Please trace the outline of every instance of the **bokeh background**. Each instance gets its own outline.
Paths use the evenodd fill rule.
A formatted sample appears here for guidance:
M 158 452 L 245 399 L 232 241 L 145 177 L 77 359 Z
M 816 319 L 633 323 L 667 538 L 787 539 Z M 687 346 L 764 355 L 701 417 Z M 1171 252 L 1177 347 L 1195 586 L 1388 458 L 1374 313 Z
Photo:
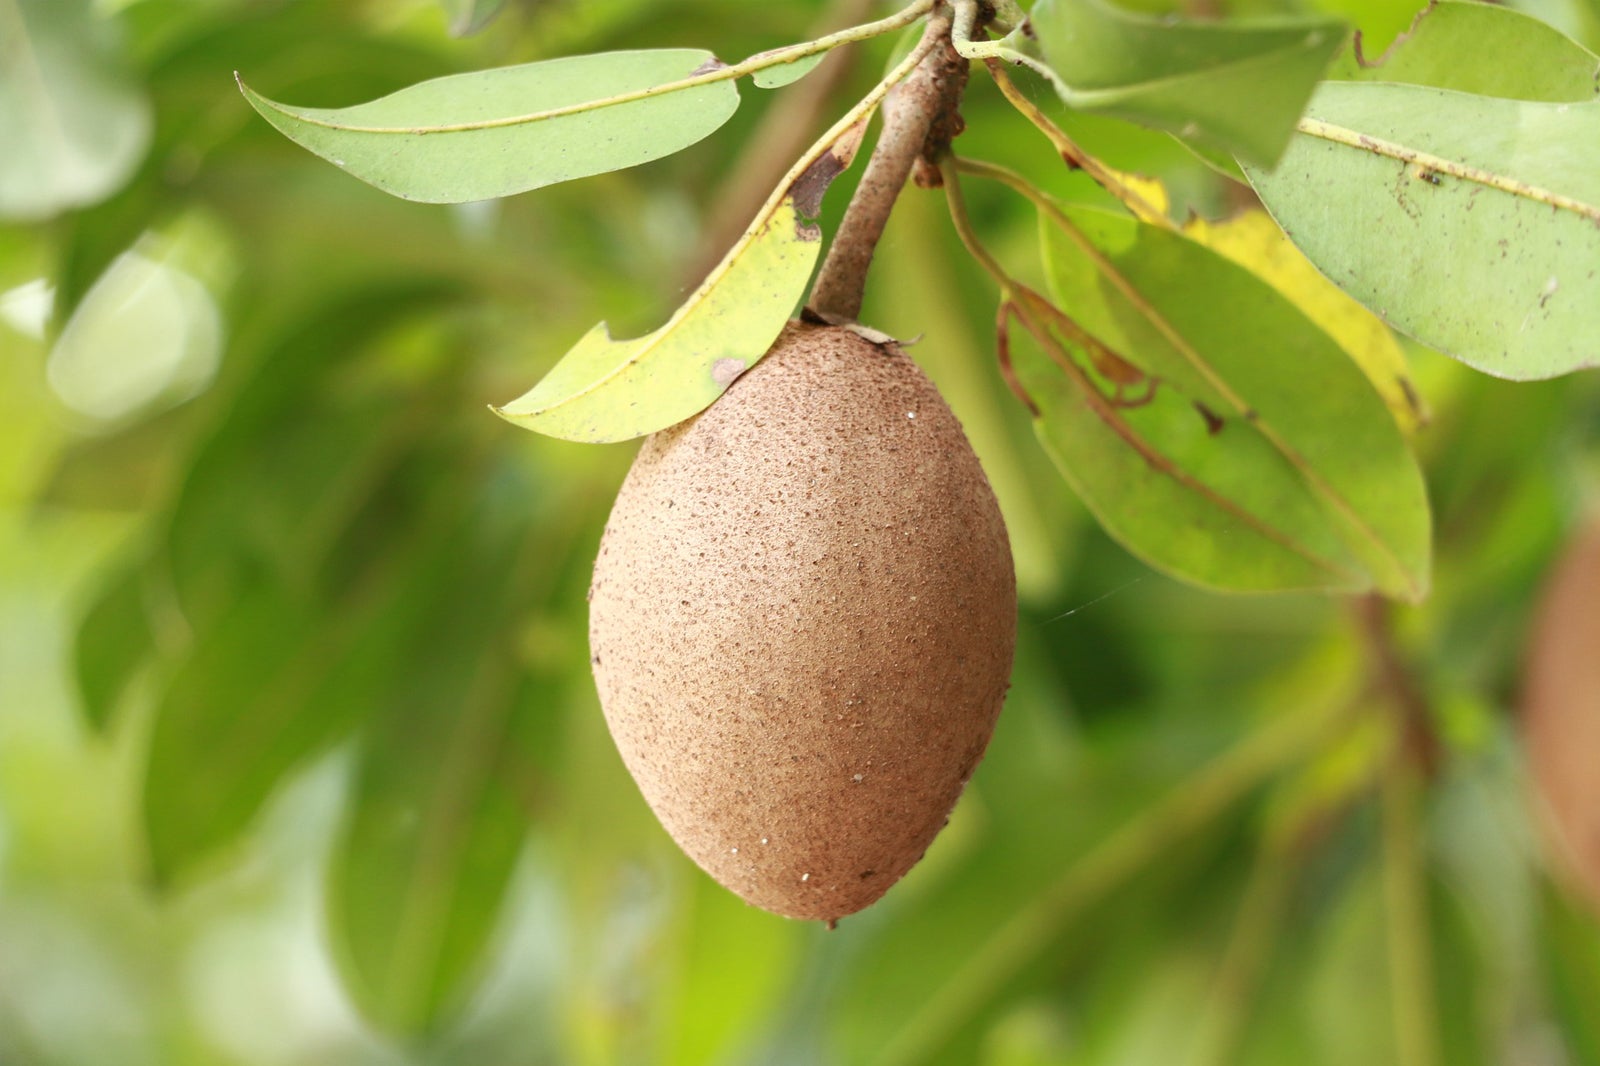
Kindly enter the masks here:
M 1600 934 L 1592 914 L 1545 872 L 1515 722 L 1518 661 L 1539 580 L 1595 496 L 1600 390 L 1593 376 L 1512 386 L 1413 350 L 1415 378 L 1434 416 L 1419 436 L 1438 525 L 1435 593 L 1423 607 L 1391 610 L 1312 597 L 1227 598 L 1153 574 L 1098 531 L 1054 472 L 992 367 L 993 291 L 956 246 L 937 194 L 908 192 L 881 248 L 864 321 L 906 338 L 966 424 L 1001 497 L 1015 545 L 1023 607 L 1014 687 L 987 760 L 926 861 L 882 902 L 831 932 L 753 911 L 700 875 L 656 825 L 611 748 L 587 673 L 584 590 L 600 529 L 634 446 L 576 446 L 520 432 L 484 409 L 522 393 L 596 320 L 623 336 L 659 325 L 802 146 L 880 74 L 895 42 L 878 40 L 780 94 L 747 88 L 741 113 L 712 139 L 664 162 L 497 202 L 443 208 L 395 201 L 291 145 L 255 116 L 233 85 L 236 70 L 270 98 L 339 107 L 439 74 L 590 51 L 682 44 L 736 59 L 884 9 L 865 0 L 511 0 L 479 29 L 469 3 L 408 0 L 0 0 L 0 1064 L 22 1066 L 981 1063 L 987 1066 L 1428 1062 L 1552 1066 L 1600 1063 Z M 1181 211 L 1222 214 L 1242 201 L 1173 142 L 1105 122 L 1071 121 L 1073 132 L 1112 163 L 1166 177 Z M 1015 165 L 1067 199 L 1096 196 L 976 77 L 961 151 Z M 1371 55 L 1415 14 L 1399 0 L 1195 0 L 1189 14 L 1333 10 L 1363 28 Z M 1032 211 L 1003 191 L 974 185 L 968 196 L 985 237 L 1023 277 L 1037 270 Z M 1514 0 L 1518 6 L 1600 49 L 1595 0 Z M 1396 760 L 1405 743 L 1437 749 L 1437 759 Z M 827 222 L 843 209 L 849 178 L 829 195 Z

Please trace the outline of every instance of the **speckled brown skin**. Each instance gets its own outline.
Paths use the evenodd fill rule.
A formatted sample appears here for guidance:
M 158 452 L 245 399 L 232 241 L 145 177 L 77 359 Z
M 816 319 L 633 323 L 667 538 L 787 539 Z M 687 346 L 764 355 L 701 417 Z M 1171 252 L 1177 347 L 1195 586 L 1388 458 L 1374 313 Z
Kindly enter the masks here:
M 602 705 L 623 759 L 665 828 L 702 869 L 750 903 L 792 918 L 833 920 L 878 900 L 920 857 L 944 823 L 988 743 L 1008 684 L 1015 638 L 1015 582 L 1008 540 L 992 491 L 958 423 L 931 383 L 897 346 L 874 344 L 844 329 L 791 323 L 769 353 L 704 414 L 647 440 L 621 490 L 601 544 L 591 594 L 590 650 Z
M 1524 732 L 1535 789 L 1559 871 L 1600 908 L 1600 520 L 1595 520 L 1573 541 L 1551 574 L 1536 614 L 1527 653 L 1522 708 Z

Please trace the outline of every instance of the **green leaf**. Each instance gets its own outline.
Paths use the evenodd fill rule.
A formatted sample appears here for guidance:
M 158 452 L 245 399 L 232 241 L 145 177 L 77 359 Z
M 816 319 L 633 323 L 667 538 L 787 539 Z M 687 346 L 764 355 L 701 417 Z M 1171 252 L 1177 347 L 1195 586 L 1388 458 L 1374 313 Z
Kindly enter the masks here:
M 455 37 L 465 37 L 480 31 L 504 8 L 506 0 L 439 0 L 448 20 L 450 34 Z
M 1320 90 L 1284 160 L 1272 171 L 1248 168 L 1250 180 L 1277 221 L 1320 270 L 1395 328 L 1486 373 L 1517 380 L 1546 378 L 1600 363 L 1600 100 L 1578 103 L 1523 102 L 1396 84 L 1330 83 Z
M 530 563 L 547 575 L 561 572 L 530 526 L 530 502 L 519 492 L 473 509 L 453 540 L 457 549 L 436 568 L 445 575 L 420 636 L 395 677 L 392 699 L 364 736 L 351 806 L 334 854 L 328 892 L 332 941 L 350 991 L 363 1012 L 387 1030 L 409 1034 L 430 1032 L 461 1006 L 478 977 L 530 819 L 529 796 L 537 786 L 536 771 L 550 745 L 561 688 L 549 678 L 527 675 L 515 650 L 518 615 L 543 606 L 527 598 Z
M 1202 585 L 1244 591 L 1303 588 L 1350 592 L 1375 587 L 1392 596 L 1419 600 L 1428 585 L 1429 517 L 1421 474 L 1382 398 L 1336 343 L 1289 301 L 1249 271 L 1175 232 L 1095 210 L 1072 209 L 1053 214 L 1043 236 L 1052 292 L 1071 320 L 1035 296 L 1018 307 L 1031 332 L 1057 337 L 1065 363 L 1023 365 L 1022 384 L 1039 410 L 1038 433 L 1064 474 L 1112 534 L 1155 567 Z
M 48 218 L 65 210 L 95 203 L 115 192 L 134 171 L 148 146 L 153 122 L 148 103 L 125 76 L 107 25 L 93 15 L 86 0 L 5 0 L 0 5 L 0 146 L 0 216 L 27 220 Z
M 812 222 L 828 185 L 852 160 L 862 132 L 859 124 L 844 133 L 793 181 L 773 196 L 735 246 L 663 327 L 643 337 L 621 341 L 612 339 L 604 322 L 591 329 L 532 390 L 495 411 L 521 427 L 569 440 L 606 443 L 641 436 L 681 422 L 709 406 L 741 375 L 765 355 L 803 294 L 821 249 L 821 230 Z
M 218 115 L 218 88 L 237 69 L 284 69 L 294 83 L 360 100 L 390 89 L 402 79 L 417 80 L 449 72 L 446 58 L 404 35 L 364 36 L 358 19 L 331 21 L 307 4 L 276 8 L 270 18 L 237 18 L 242 10 L 186 5 L 182 17 L 172 5 L 114 4 L 133 23 L 149 15 L 167 34 L 184 27 L 147 56 L 143 69 L 151 98 L 161 114 L 157 137 L 134 178 L 109 200 L 63 218 L 58 240 L 55 317 L 58 328 L 114 260 L 151 229 L 162 235 L 189 231 L 197 216 L 239 229 L 251 246 L 248 267 L 267 267 L 259 249 L 272 243 L 244 235 L 269 231 L 295 240 L 326 239 L 327 216 L 350 220 L 349 212 L 294 182 L 264 176 L 289 158 L 270 161 L 289 145 L 268 124 L 251 121 L 218 141 L 208 116 Z M 255 176 L 224 194 L 176 199 L 170 176 L 185 160 L 206 160 L 206 167 L 242 165 L 235 173 Z M 303 255 L 285 263 L 308 287 L 314 277 L 320 296 L 330 292 L 325 270 L 305 271 Z M 340 238 L 341 258 L 359 251 L 370 261 L 387 258 L 352 232 Z M 268 269 L 250 278 L 248 288 L 264 296 L 278 292 Z M 220 295 L 226 290 L 213 274 L 182 264 Z M 305 174 L 324 165 L 307 154 L 296 159 Z M 431 212 L 415 212 L 419 227 L 435 221 Z M 205 183 L 218 172 L 205 168 L 196 175 Z M 223 105 L 235 122 L 248 113 Z M 276 67 L 287 55 L 296 57 L 290 67 Z
M 1498 97 L 1551 102 L 1582 101 L 1600 93 L 1600 57 L 1539 19 L 1491 3 L 1436 0 L 1417 17 L 1410 30 L 1401 36 L 1375 61 L 1367 63 L 1356 48 L 1342 55 L 1329 76 L 1354 80 L 1406 83 Z
M 1039 46 L 1055 75 L 1056 87 L 1069 107 L 1108 114 L 1174 133 L 1182 139 L 1225 150 L 1245 160 L 1268 165 L 1280 156 L 1314 87 L 1344 38 L 1342 23 L 1324 18 L 1207 23 L 1160 20 L 1132 14 L 1100 0 L 1041 0 L 1031 15 Z
M 217 432 L 198 449 L 169 516 L 155 571 L 171 581 L 169 609 L 191 630 L 193 645 L 173 669 L 157 705 L 146 767 L 144 814 L 153 872 L 162 883 L 179 878 L 241 835 L 285 775 L 344 736 L 383 701 L 405 636 L 428 612 L 441 561 L 453 553 L 463 490 L 475 465 L 461 451 L 416 434 L 452 396 L 436 377 L 421 379 L 411 405 L 359 388 L 354 368 L 391 354 L 381 331 L 437 306 L 442 292 L 437 286 L 402 284 L 332 300 L 265 345 L 262 371 L 245 383 Z
M 752 81 L 759 87 L 769 89 L 780 88 L 796 82 L 812 71 L 827 56 L 827 52 L 820 52 L 786 63 L 760 69 L 752 73 Z
M 259 364 L 231 402 L 228 416 L 195 453 L 180 493 L 166 516 L 166 559 L 178 605 L 191 626 L 202 630 L 233 603 L 239 590 L 259 580 L 263 571 L 304 588 L 353 514 L 372 493 L 403 436 L 416 431 L 404 414 L 407 405 L 388 395 L 361 395 L 333 380 L 375 353 L 387 331 L 434 311 L 457 293 L 453 286 L 414 279 L 346 291 L 277 328 L 252 352 Z M 442 399 L 418 390 L 410 402 L 438 406 Z
M 286 769 L 310 750 L 284 723 L 295 719 L 304 731 L 337 735 L 334 717 L 308 703 L 322 671 L 331 667 L 342 647 L 316 652 L 316 614 L 275 585 L 265 585 L 242 597 L 220 622 L 203 632 L 162 698 L 151 739 L 144 784 L 143 811 L 151 874 L 163 886 L 184 875 L 196 862 L 239 835 Z M 325 662 L 314 662 L 318 655 L 330 656 Z
M 85 719 L 98 733 L 107 730 L 120 699 L 138 668 L 147 661 L 154 649 L 154 638 L 145 598 L 145 572 L 142 566 L 130 566 L 115 575 L 102 587 L 79 626 L 74 647 L 76 676 Z
M 396 523 L 392 499 L 375 500 L 370 508 L 409 532 L 386 540 L 363 536 L 361 548 L 372 559 L 361 583 L 337 603 L 325 606 L 307 600 L 283 582 L 269 581 L 243 591 L 226 614 L 203 630 L 195 647 L 177 671 L 159 706 L 148 755 L 144 799 L 153 872 L 158 882 L 169 882 L 233 841 L 251 822 L 285 776 L 372 717 L 406 681 L 394 667 L 423 653 L 428 625 L 438 623 L 434 608 L 450 562 L 459 555 L 463 527 L 459 493 L 437 483 L 430 488 L 430 514 L 410 514 Z
M 259 113 L 293 141 L 381 189 L 408 200 L 450 203 L 495 198 L 640 164 L 680 151 L 720 128 L 736 110 L 740 99 L 732 78 L 685 80 L 705 68 L 716 74 L 716 57 L 704 50 L 664 49 L 578 56 L 432 79 L 364 104 L 338 109 L 293 107 L 268 100 L 240 82 L 240 88 Z

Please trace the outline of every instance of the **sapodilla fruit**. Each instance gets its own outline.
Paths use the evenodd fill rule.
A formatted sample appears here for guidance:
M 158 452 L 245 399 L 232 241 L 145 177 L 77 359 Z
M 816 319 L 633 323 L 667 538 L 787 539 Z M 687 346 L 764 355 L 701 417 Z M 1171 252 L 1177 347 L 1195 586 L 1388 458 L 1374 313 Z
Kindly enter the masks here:
M 955 417 L 927 378 L 894 343 L 875 343 L 848 329 L 791 322 L 768 353 L 705 412 L 646 441 L 620 491 L 601 542 L 591 592 L 590 638 L 593 669 L 606 719 L 624 761 L 664 828 L 707 873 L 752 904 L 788 917 L 831 921 L 873 903 L 917 861 L 941 828 L 989 742 L 1008 682 L 1015 640 L 1015 579 L 1007 536 L 993 493 Z
M 1530 632 L 1522 697 L 1522 723 L 1536 801 L 1559 871 L 1596 906 L 1600 908 L 1600 521 L 1598 517 L 1577 535 L 1549 577 Z

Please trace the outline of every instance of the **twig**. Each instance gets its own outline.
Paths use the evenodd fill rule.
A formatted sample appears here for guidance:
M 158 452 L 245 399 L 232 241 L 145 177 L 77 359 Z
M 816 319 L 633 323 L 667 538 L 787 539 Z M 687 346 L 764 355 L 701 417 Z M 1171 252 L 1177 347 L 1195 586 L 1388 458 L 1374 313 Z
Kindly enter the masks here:
M 1374 682 L 1399 718 L 1402 734 L 1404 755 L 1426 780 L 1434 777 L 1439 771 L 1444 749 L 1435 728 L 1430 703 L 1395 641 L 1389 602 L 1377 595 L 1369 595 L 1353 601 L 1353 610 L 1358 630 L 1366 647 Z
M 1418 815 L 1422 781 L 1416 765 L 1398 752 L 1391 759 L 1383 780 L 1382 809 L 1384 858 L 1383 879 L 1389 923 L 1388 942 L 1397 1055 L 1399 1066 L 1439 1066 L 1440 1056 L 1426 878 Z
M 603 97 L 520 114 L 433 125 L 413 126 L 359 125 L 299 111 L 297 121 L 309 125 L 377 135 L 415 136 L 513 127 L 628 104 L 741 77 L 806 58 L 911 25 L 930 11 L 937 0 L 914 0 L 907 8 L 875 22 L 845 29 L 811 41 L 758 53 L 732 65 L 712 62 L 681 79 Z M 236 70 L 234 77 L 248 97 L 252 95 Z
M 1388 941 L 1397 1059 L 1401 1066 L 1438 1066 L 1440 1055 L 1423 839 L 1418 815 L 1426 783 L 1439 771 L 1443 752 L 1427 697 L 1396 643 L 1392 626 L 1391 605 L 1379 595 L 1369 595 L 1353 602 L 1356 625 L 1367 650 L 1372 682 L 1395 718 L 1396 744 L 1382 773 L 1383 881 L 1389 927 Z
M 1287 912 L 1299 870 L 1298 863 L 1317 827 L 1315 820 L 1305 820 L 1280 833 L 1266 832 L 1257 852 L 1238 910 L 1233 931 L 1213 984 L 1208 1004 L 1200 1020 L 1189 1066 L 1223 1066 L 1236 1061 L 1251 1018 L 1251 1012 Z
M 1047 117 L 1015 84 L 999 61 L 985 60 L 988 71 L 1005 98 L 1025 118 L 1044 134 L 1069 168 L 1081 170 L 1124 205 L 1134 216 L 1144 222 L 1172 230 L 1178 228 L 1162 209 L 1150 203 L 1118 173 L 1105 165 L 1078 145 L 1063 129 Z
M 941 10 L 930 19 L 922 41 L 933 46 L 915 72 L 885 101 L 881 134 L 817 278 L 807 307 L 828 321 L 854 321 L 859 314 L 873 253 L 894 205 L 918 159 L 926 158 L 935 165 L 960 127 L 957 111 L 966 80 L 967 64 L 950 46 L 951 17 Z

